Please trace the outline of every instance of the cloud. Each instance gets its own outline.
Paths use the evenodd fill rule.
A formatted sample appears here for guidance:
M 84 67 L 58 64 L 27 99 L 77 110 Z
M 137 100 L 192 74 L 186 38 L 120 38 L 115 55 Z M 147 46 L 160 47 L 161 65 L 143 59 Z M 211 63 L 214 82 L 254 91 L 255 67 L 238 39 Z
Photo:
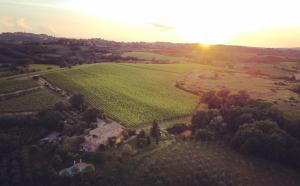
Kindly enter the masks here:
M 61 8 L 57 3 L 57 1 L 52 1 L 54 0 L 47 2 L 39 2 L 35 0 L 31 1 L 27 1 L 20 0 L 16 1 L 4 1 L 0 2 L 0 4 L 8 5 L 27 6 L 38 7 L 55 8 Z
M 17 18 L 6 16 L 0 16 L 0 27 L 1 31 L 9 31 L 7 32 L 14 31 L 18 31 L 31 32 L 33 29 L 28 23 L 25 19 L 26 18 Z
M 151 25 L 161 31 L 166 31 L 164 32 L 170 31 L 175 29 L 176 28 L 168 25 L 167 25 L 159 23 L 151 23 Z
M 17 17 L 4 16 L 0 16 L 0 32 L 24 32 L 39 33 L 43 33 L 48 34 L 55 35 L 53 31 L 48 27 L 43 25 L 33 24 L 31 23 L 26 19 L 22 17 Z
M 23 30 L 28 30 L 29 31 L 33 29 L 28 23 L 25 19 L 26 18 L 18 18 L 20 19 L 16 19 L 15 24 L 16 22 L 16 27 L 18 27 L 22 29 Z
M 9 29 L 15 27 L 15 24 L 12 18 L 12 17 L 5 16 L 1 16 L 0 19 L 0 29 Z

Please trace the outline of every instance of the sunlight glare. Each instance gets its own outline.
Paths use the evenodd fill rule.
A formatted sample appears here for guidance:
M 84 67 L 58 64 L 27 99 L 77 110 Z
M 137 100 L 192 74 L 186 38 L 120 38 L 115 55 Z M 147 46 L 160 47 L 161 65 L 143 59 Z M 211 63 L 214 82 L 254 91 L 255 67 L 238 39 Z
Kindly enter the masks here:
M 63 0 L 62 5 L 66 8 L 86 14 L 98 17 L 101 20 L 134 27 L 145 27 L 153 25 L 166 25 L 167 29 L 155 28 L 159 31 L 155 34 L 162 36 L 165 31 L 176 35 L 178 39 L 172 42 L 198 42 L 210 44 L 229 42 L 233 37 L 246 32 L 256 32 L 262 29 L 285 26 L 294 26 L 298 24 L 300 14 L 296 7 L 298 3 L 296 0 L 278 1 L 271 1 L 273 2 L 256 0 L 250 1 L 245 1 L 233 0 L 223 1 L 213 0 L 209 1 L 205 0 L 185 0 L 187 1 L 171 0 L 160 1 L 158 0 L 149 1 L 137 0 L 126 0 L 128 1 L 118 0 L 102 1 L 94 0 Z M 268 9 L 265 7 L 271 7 Z

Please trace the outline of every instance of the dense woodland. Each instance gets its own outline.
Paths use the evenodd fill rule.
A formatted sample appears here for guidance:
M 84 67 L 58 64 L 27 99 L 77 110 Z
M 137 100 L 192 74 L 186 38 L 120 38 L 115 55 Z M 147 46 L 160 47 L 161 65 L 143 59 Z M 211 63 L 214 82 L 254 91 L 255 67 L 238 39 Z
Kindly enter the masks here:
M 237 94 L 231 94 L 228 90 L 224 89 L 217 92 L 213 91 L 205 93 L 200 101 L 208 104 L 209 109 L 204 111 L 200 110 L 192 117 L 192 126 L 187 126 L 180 124 L 169 129 L 170 132 L 175 133 L 179 133 L 190 128 L 193 132 L 195 139 L 207 141 L 225 141 L 234 149 L 242 153 L 249 154 L 264 158 L 278 162 L 282 162 L 299 169 L 300 167 L 300 132 L 299 121 L 290 121 L 284 118 L 281 112 L 274 108 L 272 104 L 264 102 L 260 100 L 252 100 L 246 91 L 241 91 Z
M 97 109 L 91 108 L 87 108 L 83 96 L 78 94 L 73 96 L 68 104 L 61 102 L 57 103 L 53 109 L 44 110 L 40 112 L 35 116 L 0 116 L 0 148 L 1 154 L 0 159 L 1 165 L 0 182 L 2 186 L 15 185 L 59 185 L 70 183 L 58 175 L 58 171 L 66 166 L 70 166 L 74 159 L 84 158 L 88 160 L 92 158 L 96 159 L 93 154 L 84 153 L 80 153 L 79 148 L 84 139 L 82 135 L 84 131 L 89 128 L 94 128 L 93 122 L 97 117 L 102 118 L 105 116 Z M 59 132 L 65 139 L 52 142 L 45 143 L 40 140 L 52 132 Z M 66 112 L 76 113 L 76 115 L 69 116 Z

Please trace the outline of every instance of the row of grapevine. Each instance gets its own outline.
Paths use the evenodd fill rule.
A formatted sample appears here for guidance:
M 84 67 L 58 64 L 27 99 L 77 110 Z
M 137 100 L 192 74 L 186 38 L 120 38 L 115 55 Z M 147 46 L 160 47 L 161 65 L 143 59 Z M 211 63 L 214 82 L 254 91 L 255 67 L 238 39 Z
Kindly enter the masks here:
M 174 83 L 179 74 L 171 73 L 167 69 L 173 67 L 176 72 L 177 66 L 166 67 L 165 71 L 152 69 L 142 68 L 138 65 L 110 64 L 98 64 L 90 67 L 86 67 L 78 69 L 73 69 L 66 71 L 46 74 L 45 77 L 53 84 L 72 93 L 82 93 L 85 97 L 89 104 L 102 110 L 110 117 L 128 126 L 133 127 L 146 123 L 151 123 L 154 119 L 161 120 L 190 115 L 193 111 L 198 102 L 198 98 L 174 87 Z
M 295 186 L 300 184 L 300 179 L 297 172 L 286 167 L 259 159 L 244 156 L 233 151 L 225 145 L 220 144 L 199 142 L 183 141 L 185 142 L 179 142 L 166 148 L 143 160 L 131 174 L 135 177 L 139 179 L 141 185 L 147 185 L 147 183 L 153 183 L 153 185 L 205 185 L 256 185 L 260 186 L 267 185 L 295 185 Z

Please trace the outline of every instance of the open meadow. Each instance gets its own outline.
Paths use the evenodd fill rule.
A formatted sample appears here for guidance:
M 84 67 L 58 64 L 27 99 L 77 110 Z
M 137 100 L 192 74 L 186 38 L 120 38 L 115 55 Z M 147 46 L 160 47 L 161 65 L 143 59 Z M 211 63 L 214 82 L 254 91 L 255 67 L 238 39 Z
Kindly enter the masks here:
M 215 69 L 208 69 L 206 70 L 193 68 L 195 69 L 188 71 L 177 80 L 177 84 L 180 88 L 201 96 L 204 93 L 212 90 L 217 91 L 223 89 L 227 89 L 233 92 L 237 92 L 241 90 L 246 90 L 253 99 L 260 99 L 272 103 L 276 108 L 280 110 L 289 118 L 295 120 L 299 119 L 300 113 L 300 96 L 292 90 L 297 84 L 297 82 L 290 81 L 288 77 L 297 72 L 297 63 L 281 63 L 276 65 L 270 64 L 249 64 L 241 63 L 236 68 L 225 71 L 218 71 Z M 248 72 L 249 68 L 254 69 L 259 73 Z M 295 72 L 287 69 L 288 68 L 295 69 Z

